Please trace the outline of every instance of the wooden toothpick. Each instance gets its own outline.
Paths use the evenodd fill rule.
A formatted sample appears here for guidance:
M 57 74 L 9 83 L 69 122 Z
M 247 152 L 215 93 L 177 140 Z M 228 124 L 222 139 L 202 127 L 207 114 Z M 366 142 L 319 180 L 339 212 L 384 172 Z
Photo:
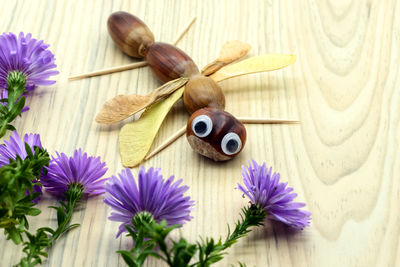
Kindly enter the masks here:
M 246 124 L 299 124 L 300 122 L 301 121 L 293 120 L 273 119 L 269 119 L 252 117 L 239 117 L 238 120 Z
M 145 66 L 147 65 L 147 61 L 139 61 L 141 62 L 136 62 L 124 65 L 108 68 L 82 74 L 69 77 L 69 80 L 75 80 L 92 77 L 107 74 L 133 69 Z M 178 37 L 177 37 L 173 43 L 175 45 L 180 41 L 187 32 L 189 29 L 193 24 L 197 18 L 198 17 L 194 17 L 185 27 Z
M 166 140 L 159 146 L 146 156 L 144 160 L 147 160 L 154 156 L 167 147 L 176 140 L 180 137 L 186 133 L 186 126 L 185 126 L 180 129 L 174 134 Z
M 176 46 L 178 43 L 183 37 L 194 23 L 196 21 L 197 17 L 193 17 L 191 21 L 186 25 L 184 29 L 181 33 L 175 40 L 172 44 Z
M 239 117 L 238 120 L 246 124 L 297 124 L 301 122 L 299 121 L 293 120 L 271 119 L 260 118 L 244 117 Z M 156 155 L 175 141 L 180 137 L 186 133 L 186 126 L 184 126 L 171 136 L 155 149 L 144 158 L 145 162 L 146 161 Z
M 147 62 L 145 61 L 141 61 L 139 62 L 131 63 L 126 65 L 118 66 L 95 71 L 78 75 L 69 77 L 69 79 L 70 81 L 97 76 L 103 75 L 105 74 L 109 74 L 122 71 L 128 70 L 136 68 L 143 67 L 147 65 Z

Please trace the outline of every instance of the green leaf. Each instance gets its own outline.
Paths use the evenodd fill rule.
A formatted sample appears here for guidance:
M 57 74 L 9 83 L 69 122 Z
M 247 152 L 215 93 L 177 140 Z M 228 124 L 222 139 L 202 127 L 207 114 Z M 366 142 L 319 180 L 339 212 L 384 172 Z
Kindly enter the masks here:
M 74 224 L 70 225 L 66 228 L 64 232 L 70 231 L 71 230 L 80 226 L 80 224 Z
M 121 250 L 119 251 L 115 251 L 120 254 L 125 262 L 128 266 L 139 266 L 135 264 L 135 261 L 133 257 L 129 251 Z
M 32 216 L 36 216 L 40 214 L 41 212 L 41 210 L 37 208 L 30 208 L 27 212 L 26 214 Z
M 55 233 L 53 232 L 55 231 L 51 228 L 49 227 L 44 227 L 40 228 L 43 232 L 47 232 L 51 234 Z
M 153 251 L 153 247 L 152 249 L 149 249 L 143 250 L 142 254 L 138 257 L 138 261 L 142 262 L 143 263 L 146 258 L 146 257 L 151 256 L 155 258 L 160 259 L 160 255 L 157 252 Z
M 9 121 L 13 121 L 18 115 L 21 115 L 22 110 L 25 104 L 25 96 L 21 96 L 21 97 L 14 106 L 13 108 L 8 114 Z
M 25 145 L 24 148 L 25 146 L 25 150 L 27 153 L 27 157 L 31 158 L 35 156 L 34 155 L 32 152 L 30 145 L 27 143 L 23 144 Z
M 48 258 L 48 253 L 41 251 L 43 252 L 39 252 L 38 254 L 47 258 Z
M 60 225 L 65 221 L 66 217 L 66 215 L 64 211 L 61 207 L 58 207 L 56 208 L 57 212 L 57 217 L 58 225 Z
M 205 248 L 205 253 L 208 254 L 209 254 L 213 251 L 214 247 L 214 241 L 212 237 L 207 244 Z
M 13 125 L 9 124 L 7 124 L 6 129 L 11 131 L 15 131 L 16 129 Z
M 18 244 L 22 242 L 22 237 L 20 232 L 15 228 L 11 228 L 7 229 L 9 234 L 8 238 L 12 238 L 10 239 L 16 244 Z

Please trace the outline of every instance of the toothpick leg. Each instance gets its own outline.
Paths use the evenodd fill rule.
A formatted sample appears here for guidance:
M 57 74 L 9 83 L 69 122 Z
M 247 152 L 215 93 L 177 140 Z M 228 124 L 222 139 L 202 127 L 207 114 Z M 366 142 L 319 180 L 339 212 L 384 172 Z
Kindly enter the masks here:
M 126 65 L 109 68 L 104 69 L 95 71 L 88 73 L 78 75 L 69 77 L 69 79 L 70 81 L 97 76 L 119 72 L 136 68 L 143 67 L 147 65 L 147 62 L 145 61 L 139 61 L 141 62 L 136 62 L 129 64 Z
M 245 124 L 299 124 L 300 122 L 301 121 L 293 120 L 273 119 L 258 118 L 250 117 L 239 117 L 238 120 Z
M 191 21 L 186 25 L 184 29 L 181 33 L 175 40 L 172 44 L 176 46 L 177 44 L 183 37 L 194 23 L 196 21 L 197 17 L 193 17 Z
M 243 123 L 248 124 L 297 124 L 301 122 L 294 120 L 270 119 L 261 118 L 243 117 L 239 117 L 238 120 L 239 120 Z M 180 137 L 186 133 L 186 126 L 185 126 L 180 129 L 174 134 L 165 141 L 159 146 L 146 156 L 144 160 L 146 161 L 156 155 L 175 141 Z
M 186 126 L 185 126 L 180 129 L 173 135 L 170 137 L 164 142 L 149 154 L 146 156 L 144 160 L 148 160 L 149 159 L 167 147 L 180 137 L 186 133 Z
M 69 80 L 76 80 L 107 74 L 133 69 L 145 66 L 147 65 L 147 61 L 139 61 L 141 62 L 137 62 L 124 65 L 95 71 L 74 76 L 69 77 Z M 185 27 L 183 30 L 173 43 L 175 45 L 179 42 L 196 20 L 195 16 Z

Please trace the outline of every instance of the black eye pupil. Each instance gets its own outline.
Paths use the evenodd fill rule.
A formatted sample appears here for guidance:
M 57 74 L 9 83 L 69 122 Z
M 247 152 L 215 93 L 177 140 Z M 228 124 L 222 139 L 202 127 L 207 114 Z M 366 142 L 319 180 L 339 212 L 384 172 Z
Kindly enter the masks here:
M 231 152 L 235 152 L 238 149 L 239 145 L 239 144 L 236 140 L 232 139 L 228 141 L 226 145 L 227 150 Z
M 196 133 L 199 134 L 204 134 L 207 130 L 207 124 L 205 122 L 201 121 L 197 123 L 196 124 L 194 127 Z

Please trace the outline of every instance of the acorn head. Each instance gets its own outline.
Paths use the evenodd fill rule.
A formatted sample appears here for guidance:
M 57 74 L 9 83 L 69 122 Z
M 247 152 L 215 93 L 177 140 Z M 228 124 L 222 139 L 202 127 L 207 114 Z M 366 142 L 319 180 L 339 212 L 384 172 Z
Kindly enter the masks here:
M 214 108 L 204 108 L 194 112 L 187 123 L 186 134 L 188 142 L 195 151 L 202 155 L 217 161 L 222 161 L 231 159 L 241 152 L 246 142 L 246 130 L 243 124 L 232 115 L 230 113 Z

